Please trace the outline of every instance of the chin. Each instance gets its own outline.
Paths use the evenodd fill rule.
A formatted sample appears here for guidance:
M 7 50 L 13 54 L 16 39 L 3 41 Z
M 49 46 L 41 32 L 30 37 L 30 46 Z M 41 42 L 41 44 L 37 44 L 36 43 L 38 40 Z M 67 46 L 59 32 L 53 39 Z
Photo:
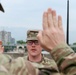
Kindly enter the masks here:
M 33 56 L 37 56 L 37 54 L 30 54 Z

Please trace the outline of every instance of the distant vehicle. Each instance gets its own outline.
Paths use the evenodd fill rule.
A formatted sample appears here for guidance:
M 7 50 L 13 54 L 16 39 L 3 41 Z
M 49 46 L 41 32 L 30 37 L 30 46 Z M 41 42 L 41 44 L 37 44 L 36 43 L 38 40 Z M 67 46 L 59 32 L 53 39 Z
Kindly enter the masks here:
M 40 53 L 45 54 L 50 54 L 50 53 L 46 51 L 43 51 Z

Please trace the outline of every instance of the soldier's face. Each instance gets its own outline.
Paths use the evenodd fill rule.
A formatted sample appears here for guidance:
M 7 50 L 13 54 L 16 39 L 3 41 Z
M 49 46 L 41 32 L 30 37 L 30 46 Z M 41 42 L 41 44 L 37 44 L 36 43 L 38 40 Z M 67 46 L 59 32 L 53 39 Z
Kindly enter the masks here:
M 42 48 L 39 43 L 38 40 L 29 40 L 31 41 L 27 41 L 27 46 L 28 54 L 32 56 L 37 56 L 41 54 Z

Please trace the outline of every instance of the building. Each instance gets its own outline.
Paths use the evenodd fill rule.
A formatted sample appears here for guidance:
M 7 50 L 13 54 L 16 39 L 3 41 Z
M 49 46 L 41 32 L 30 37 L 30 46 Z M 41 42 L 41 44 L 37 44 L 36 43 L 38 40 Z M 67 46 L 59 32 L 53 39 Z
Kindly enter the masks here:
M 4 31 L 0 31 L 0 40 L 2 40 L 3 44 L 4 45 L 15 44 L 15 39 L 13 37 L 12 39 L 11 32 L 9 32 L 2 30 Z

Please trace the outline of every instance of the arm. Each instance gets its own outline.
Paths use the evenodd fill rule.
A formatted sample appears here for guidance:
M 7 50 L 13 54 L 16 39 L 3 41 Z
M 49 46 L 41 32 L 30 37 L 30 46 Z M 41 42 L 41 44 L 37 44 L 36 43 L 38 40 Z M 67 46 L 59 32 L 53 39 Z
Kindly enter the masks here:
M 63 73 L 68 75 L 72 75 L 76 74 L 76 54 L 67 44 L 63 43 L 64 44 L 61 44 L 56 47 L 50 52 L 54 59 L 56 61 L 59 68 L 60 72 L 64 72 Z
M 66 75 L 69 74 L 67 75 L 71 75 L 76 74 L 76 63 L 75 65 L 76 61 L 76 55 L 72 49 L 65 43 L 65 37 L 62 25 L 62 20 L 61 16 L 57 16 L 59 17 L 57 19 L 56 11 L 51 9 L 47 9 L 49 10 L 46 12 L 44 12 L 43 17 L 43 29 L 41 32 L 40 30 L 37 36 L 40 43 L 43 48 L 51 53 L 52 56 L 57 63 L 58 67 L 60 72 L 62 72 Z

